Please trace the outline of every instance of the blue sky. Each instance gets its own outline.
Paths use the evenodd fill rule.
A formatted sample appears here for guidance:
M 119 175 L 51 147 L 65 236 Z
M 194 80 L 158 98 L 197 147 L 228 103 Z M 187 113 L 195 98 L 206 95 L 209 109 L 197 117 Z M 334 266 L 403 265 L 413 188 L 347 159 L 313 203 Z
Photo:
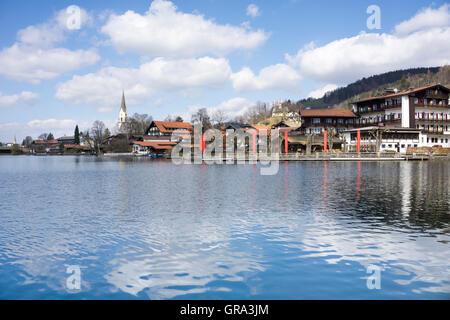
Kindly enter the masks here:
M 449 5 L 443 1 L 317 1 L 302 0 L 266 1 L 221 0 L 149 1 L 17 1 L 1 0 L 0 6 L 0 142 L 11 141 L 15 135 L 20 142 L 27 134 L 35 137 L 43 132 L 52 132 L 56 135 L 72 135 L 75 123 L 83 130 L 88 128 L 95 119 L 103 120 L 112 131 L 117 121 L 121 95 L 124 88 L 129 113 L 145 113 L 162 120 L 168 115 L 180 115 L 189 121 L 189 115 L 198 108 L 205 107 L 212 113 L 221 108 L 232 119 L 259 101 L 268 102 L 287 99 L 296 100 L 310 96 L 320 96 L 328 90 L 345 85 L 362 77 L 397 69 L 448 64 L 450 60 L 450 22 Z M 381 29 L 368 29 L 367 20 L 371 15 L 365 12 L 371 4 L 380 7 Z

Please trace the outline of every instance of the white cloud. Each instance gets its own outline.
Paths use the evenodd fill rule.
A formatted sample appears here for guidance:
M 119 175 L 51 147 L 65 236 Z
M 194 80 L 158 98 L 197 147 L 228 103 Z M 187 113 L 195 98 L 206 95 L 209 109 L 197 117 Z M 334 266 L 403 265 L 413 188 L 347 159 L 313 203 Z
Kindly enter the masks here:
M 325 94 L 326 93 L 334 90 L 338 88 L 338 86 L 334 84 L 328 84 L 323 87 L 310 92 L 308 95 L 308 97 L 315 98 L 322 98 Z
M 259 7 L 258 6 L 254 4 L 250 4 L 247 8 L 247 15 L 252 17 L 256 17 L 260 15 Z
M 80 131 L 84 131 L 90 129 L 95 120 L 84 120 L 62 119 L 38 119 L 23 123 L 16 122 L 4 123 L 0 123 L 0 140 L 3 142 L 13 141 L 14 137 L 17 136 L 17 142 L 20 143 L 26 136 L 30 136 L 36 139 L 41 133 L 52 133 L 56 139 L 57 138 L 66 135 L 73 135 L 76 124 L 79 126 Z M 111 129 L 115 127 L 116 123 L 114 120 L 102 120 L 105 124 L 105 126 Z
M 63 29 L 57 25 L 43 24 L 41 25 L 33 26 L 29 26 L 26 28 L 18 31 L 17 38 L 19 42 L 25 45 L 31 45 L 41 47 L 47 47 L 64 40 L 64 34 Z
M 94 49 L 84 50 L 71 50 L 63 48 L 54 48 L 56 44 L 65 40 L 65 34 L 70 31 L 65 23 L 67 16 L 66 10 L 60 10 L 49 22 L 33 26 L 20 30 L 17 34 L 18 41 L 11 46 L 0 51 L 0 74 L 8 78 L 20 81 L 24 81 L 34 83 L 38 83 L 42 80 L 46 80 L 55 78 L 64 73 L 78 69 L 83 66 L 96 63 L 100 58 Z M 82 8 L 80 12 L 81 22 L 81 26 L 89 21 L 90 17 Z
M 292 66 L 299 67 L 302 76 L 329 83 L 345 84 L 367 76 L 394 70 L 416 67 L 426 67 L 443 65 L 450 63 L 450 41 L 449 21 L 446 26 L 427 28 L 431 25 L 422 24 L 423 30 L 417 30 L 405 35 L 392 34 L 362 33 L 353 37 L 336 40 L 317 48 L 310 45 L 302 49 L 294 56 L 286 55 L 286 58 Z M 426 10 L 415 16 L 412 21 L 419 15 L 422 21 L 424 13 L 433 14 L 437 10 Z M 413 30 L 409 26 L 400 28 L 404 31 Z
M 300 76 L 296 70 L 287 64 L 275 64 L 261 69 L 258 75 L 254 74 L 250 68 L 245 67 L 240 71 L 231 75 L 233 86 L 237 91 L 250 91 L 274 89 L 288 90 L 286 91 L 294 90 L 298 87 L 298 83 L 300 79 Z
M 157 58 L 147 63 L 142 64 L 139 68 L 124 68 L 110 67 L 104 68 L 97 72 L 80 76 L 76 75 L 69 81 L 59 84 L 56 93 L 56 98 L 65 102 L 77 104 L 85 103 L 98 105 L 104 111 L 113 106 L 117 105 L 123 88 L 126 93 L 127 101 L 131 103 L 137 103 L 157 93 L 171 91 L 182 91 L 206 88 L 220 88 L 228 82 L 231 74 L 231 69 L 227 60 L 222 58 L 203 57 L 196 59 L 175 59 Z
M 225 101 L 217 105 L 202 105 L 198 104 L 189 106 L 187 111 L 183 112 L 177 112 L 170 114 L 173 118 L 177 116 L 181 116 L 184 120 L 190 122 L 192 114 L 203 108 L 207 109 L 208 114 L 211 118 L 216 111 L 222 111 L 226 121 L 232 120 L 233 119 L 244 114 L 247 110 L 255 105 L 255 103 L 245 98 L 240 97 L 236 97 Z
M 422 30 L 426 28 L 430 28 L 439 27 L 449 26 L 450 22 L 450 4 L 445 4 L 437 9 L 427 8 L 421 11 L 410 19 L 399 24 L 395 28 L 395 32 L 398 34 L 407 34 L 418 30 Z
M 195 57 L 207 54 L 223 55 L 231 51 L 239 49 L 253 49 L 266 41 L 268 34 L 261 30 L 252 31 L 245 28 L 228 25 L 219 25 L 199 14 L 191 14 L 178 11 L 176 6 L 171 2 L 163 0 L 154 0 L 145 15 L 138 14 L 132 11 L 128 11 L 122 15 L 111 15 L 107 22 L 102 28 L 102 32 L 109 36 L 112 44 L 121 52 L 131 52 L 155 56 L 176 57 Z
M 74 51 L 63 48 L 59 48 L 41 49 L 26 45 L 16 43 L 11 47 L 4 49 L 0 52 L 0 73 L 8 78 L 16 80 L 34 83 L 38 83 L 42 80 L 47 80 L 55 78 L 64 73 L 78 69 L 83 66 L 96 63 L 100 58 L 95 50 L 76 50 Z
M 255 103 L 245 98 L 240 97 L 236 97 L 225 101 L 215 106 L 202 106 L 198 105 L 190 106 L 189 109 L 190 113 L 184 115 L 185 119 L 190 119 L 190 115 L 196 111 L 202 108 L 206 108 L 210 117 L 217 111 L 222 111 L 227 119 L 230 120 L 236 117 L 244 114 L 249 108 L 254 106 Z
M 22 92 L 18 94 L 9 95 L 3 95 L 0 91 L 0 107 L 9 107 L 17 105 L 22 103 L 26 103 L 29 104 L 33 102 L 39 97 L 38 94 L 28 91 L 22 91 Z

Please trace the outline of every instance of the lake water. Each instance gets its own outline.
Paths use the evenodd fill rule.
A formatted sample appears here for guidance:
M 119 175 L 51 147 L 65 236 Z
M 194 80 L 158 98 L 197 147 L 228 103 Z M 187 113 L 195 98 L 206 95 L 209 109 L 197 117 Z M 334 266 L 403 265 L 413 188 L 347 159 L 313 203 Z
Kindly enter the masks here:
M 65 157 L 0 156 L 0 299 L 328 299 L 450 299 L 450 163 L 445 161 L 409 162 L 282 162 L 277 175 L 261 176 L 258 165 L 174 165 L 169 161 L 142 159 L 97 159 L 93 157 Z M 80 270 L 81 290 L 67 288 L 67 280 L 74 267 Z M 367 277 L 379 275 L 380 289 L 368 289 Z

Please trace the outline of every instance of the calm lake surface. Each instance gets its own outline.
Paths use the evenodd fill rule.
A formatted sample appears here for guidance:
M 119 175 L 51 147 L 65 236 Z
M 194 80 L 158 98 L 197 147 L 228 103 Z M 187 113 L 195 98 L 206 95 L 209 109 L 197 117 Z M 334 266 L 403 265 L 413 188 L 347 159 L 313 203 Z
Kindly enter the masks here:
M 93 157 L 65 157 L 0 156 L 0 299 L 318 299 L 450 299 L 450 163 L 444 161 L 412 162 L 281 162 L 277 176 L 261 176 L 258 165 L 175 165 L 168 161 L 144 159 L 97 159 Z M 79 266 L 81 271 L 81 290 L 68 290 L 66 284 L 68 266 Z M 380 268 L 381 289 L 368 290 L 366 269 L 371 265 Z

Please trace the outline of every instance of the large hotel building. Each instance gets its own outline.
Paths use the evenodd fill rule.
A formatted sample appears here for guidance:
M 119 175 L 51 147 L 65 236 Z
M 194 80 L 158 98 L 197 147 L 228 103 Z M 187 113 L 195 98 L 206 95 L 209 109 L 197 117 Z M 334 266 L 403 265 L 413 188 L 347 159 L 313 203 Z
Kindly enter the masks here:
M 380 126 L 384 126 L 415 129 L 420 131 L 418 142 L 419 146 L 434 146 L 439 145 L 443 147 L 450 147 L 450 114 L 449 95 L 450 89 L 439 84 L 418 88 L 412 88 L 402 91 L 392 90 L 387 92 L 383 95 L 363 99 L 353 103 L 353 112 L 360 118 L 356 120 L 358 127 Z

